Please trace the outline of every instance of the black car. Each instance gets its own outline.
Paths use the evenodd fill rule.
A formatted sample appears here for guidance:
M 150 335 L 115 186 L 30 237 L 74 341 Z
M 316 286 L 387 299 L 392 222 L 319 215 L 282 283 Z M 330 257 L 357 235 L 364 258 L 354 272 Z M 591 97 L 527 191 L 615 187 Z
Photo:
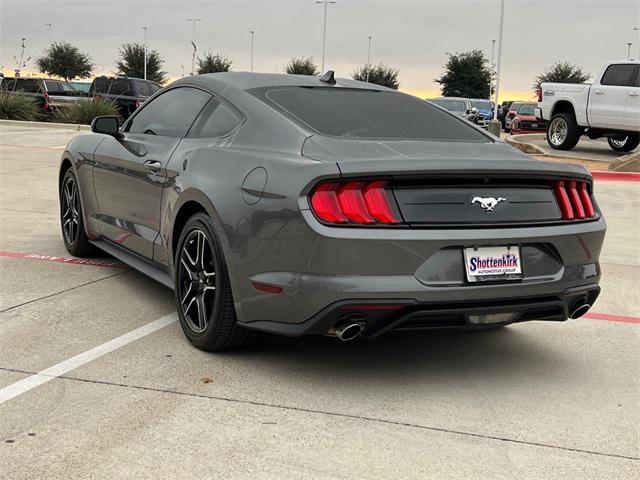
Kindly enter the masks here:
M 15 92 L 19 92 L 35 99 L 43 114 L 48 115 L 52 113 L 58 108 L 62 108 L 82 100 L 85 94 L 74 89 L 69 83 L 64 81 L 45 78 L 27 77 L 29 78 L 17 77 L 19 78 L 3 78 L 0 88 L 4 91 Z
M 142 104 L 152 95 L 163 87 L 153 81 L 136 78 L 117 76 L 119 77 L 110 77 L 102 76 L 94 78 L 89 91 L 92 96 L 102 98 L 109 99 L 115 102 L 118 108 L 120 116 L 126 119 Z

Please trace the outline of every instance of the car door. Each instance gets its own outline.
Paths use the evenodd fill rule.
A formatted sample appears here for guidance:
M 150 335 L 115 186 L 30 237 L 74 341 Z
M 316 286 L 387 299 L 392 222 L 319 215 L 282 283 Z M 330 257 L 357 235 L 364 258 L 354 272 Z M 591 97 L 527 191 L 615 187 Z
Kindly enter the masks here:
M 628 88 L 625 107 L 624 120 L 625 128 L 636 131 L 640 130 L 640 66 L 636 66 L 636 73 L 634 86 Z
M 122 128 L 122 138 L 106 136 L 96 150 L 93 176 L 98 208 L 98 224 L 103 237 L 149 259 L 153 258 L 153 250 L 160 228 L 160 210 L 162 191 L 166 178 L 166 167 L 178 144 L 211 96 L 202 90 L 191 87 L 178 87 L 166 91 L 142 107 Z
M 606 128 L 618 128 L 623 129 L 625 125 L 624 116 L 625 107 L 629 90 L 634 84 L 636 70 L 637 66 L 633 64 L 611 64 L 606 70 L 599 84 L 594 84 L 591 88 L 589 94 L 588 117 L 589 125 L 593 127 Z

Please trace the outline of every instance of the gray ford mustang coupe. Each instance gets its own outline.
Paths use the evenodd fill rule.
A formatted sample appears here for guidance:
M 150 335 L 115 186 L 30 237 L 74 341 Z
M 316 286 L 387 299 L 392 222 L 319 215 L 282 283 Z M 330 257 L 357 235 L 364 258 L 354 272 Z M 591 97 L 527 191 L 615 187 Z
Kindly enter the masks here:
M 307 334 L 332 335 L 344 340 L 376 337 L 386 332 L 443 328 L 492 328 L 529 320 L 561 321 L 583 315 L 599 296 L 599 257 L 607 226 L 594 199 L 592 177 L 583 167 L 534 160 L 480 129 L 423 100 L 368 83 L 338 79 L 330 71 L 322 77 L 242 73 L 209 74 L 184 78 L 157 93 L 120 126 L 116 117 L 96 117 L 90 134 L 73 137 L 63 154 L 59 176 L 61 224 L 64 243 L 71 255 L 87 256 L 99 248 L 173 289 L 182 329 L 193 345 L 214 352 L 240 346 L 258 331 L 294 336 Z

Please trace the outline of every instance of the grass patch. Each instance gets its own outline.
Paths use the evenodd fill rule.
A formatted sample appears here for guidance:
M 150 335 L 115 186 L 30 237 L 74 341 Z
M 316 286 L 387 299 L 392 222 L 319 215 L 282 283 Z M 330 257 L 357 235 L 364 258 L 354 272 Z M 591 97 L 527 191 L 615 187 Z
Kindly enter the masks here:
M 62 123 L 84 124 L 89 125 L 95 117 L 109 115 L 118 115 L 118 108 L 112 100 L 91 98 L 56 110 L 53 114 L 52 121 Z
M 37 102 L 31 97 L 27 96 L 20 92 L 0 91 L 0 119 L 31 121 L 38 120 L 40 116 L 39 108 Z

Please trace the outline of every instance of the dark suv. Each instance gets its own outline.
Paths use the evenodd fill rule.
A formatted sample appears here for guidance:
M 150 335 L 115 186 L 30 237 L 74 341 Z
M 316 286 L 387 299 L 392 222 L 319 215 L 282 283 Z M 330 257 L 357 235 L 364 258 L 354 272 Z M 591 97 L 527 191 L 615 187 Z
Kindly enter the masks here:
M 94 79 L 90 88 L 90 94 L 95 97 L 99 97 L 112 100 L 116 103 L 120 114 L 124 119 L 128 118 L 134 111 L 152 95 L 163 87 L 158 84 L 148 80 L 121 76 L 115 77 L 111 77 L 101 76 Z
M 87 95 L 74 89 L 69 83 L 64 81 L 44 78 L 22 77 L 17 78 L 4 78 L 0 86 L 3 91 L 16 92 L 20 92 L 35 99 L 43 113 L 46 115 L 50 114 L 58 108 L 62 108 L 82 100 Z

